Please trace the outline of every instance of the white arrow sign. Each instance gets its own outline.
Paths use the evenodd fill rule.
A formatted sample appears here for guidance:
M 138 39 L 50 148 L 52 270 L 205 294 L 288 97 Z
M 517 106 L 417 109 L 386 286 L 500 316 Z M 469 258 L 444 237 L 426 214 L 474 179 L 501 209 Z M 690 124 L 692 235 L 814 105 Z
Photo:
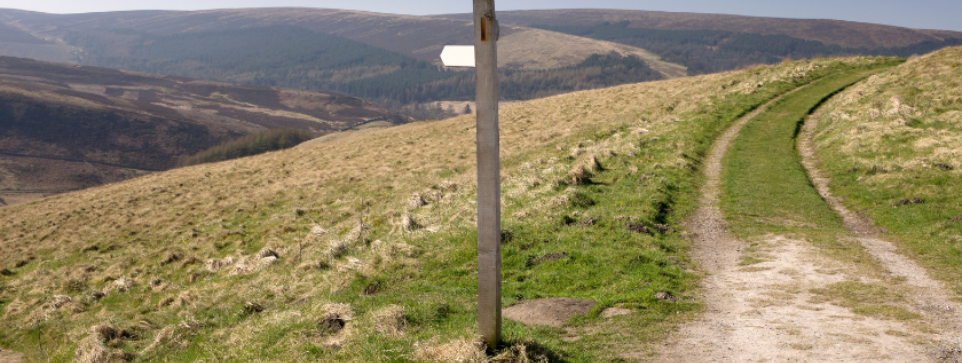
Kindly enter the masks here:
M 475 60 L 475 46 L 455 45 L 450 45 L 444 47 L 440 57 L 445 67 L 476 67 Z

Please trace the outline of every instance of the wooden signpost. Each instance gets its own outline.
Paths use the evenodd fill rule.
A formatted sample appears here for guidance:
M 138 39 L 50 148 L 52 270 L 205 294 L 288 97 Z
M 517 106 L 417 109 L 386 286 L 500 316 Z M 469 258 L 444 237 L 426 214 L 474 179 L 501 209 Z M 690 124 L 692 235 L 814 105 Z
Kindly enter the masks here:
M 446 66 L 476 67 L 476 81 L 478 200 L 478 325 L 480 335 L 489 348 L 496 349 L 501 341 L 501 229 L 499 127 L 498 102 L 497 43 L 499 36 L 499 26 L 495 16 L 494 0 L 474 0 L 474 24 L 475 40 L 473 65 L 469 59 L 470 50 L 464 46 L 448 46 L 442 53 L 442 60 Z

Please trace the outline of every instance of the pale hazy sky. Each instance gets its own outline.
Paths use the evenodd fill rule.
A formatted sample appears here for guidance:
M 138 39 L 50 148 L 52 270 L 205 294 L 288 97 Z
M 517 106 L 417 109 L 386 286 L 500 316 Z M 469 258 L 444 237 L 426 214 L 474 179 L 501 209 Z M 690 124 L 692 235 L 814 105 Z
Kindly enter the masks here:
M 962 0 L 737 0 L 675 0 L 671 1 L 637 0 L 496 0 L 496 9 L 501 10 L 554 9 L 561 8 L 600 8 L 734 14 L 760 16 L 849 20 L 917 28 L 953 30 L 962 31 Z M 462 13 L 471 11 L 471 0 L 221 0 L 0 0 L 0 8 L 8 8 L 55 13 L 70 13 L 127 10 L 194 10 L 224 8 L 289 6 L 331 8 L 420 15 L 429 14 Z

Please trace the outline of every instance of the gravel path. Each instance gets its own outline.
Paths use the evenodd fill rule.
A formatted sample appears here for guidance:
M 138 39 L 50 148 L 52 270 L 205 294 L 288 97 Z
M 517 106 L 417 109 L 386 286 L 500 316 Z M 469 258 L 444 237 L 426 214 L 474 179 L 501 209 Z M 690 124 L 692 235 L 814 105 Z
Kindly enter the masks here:
M 833 283 L 845 281 L 876 282 L 860 277 L 855 266 L 844 266 L 819 256 L 817 249 L 807 242 L 771 235 L 754 248 L 754 253 L 765 253 L 765 262 L 746 266 L 738 265 L 748 245 L 728 234 L 719 205 L 721 161 L 729 145 L 747 122 L 766 110 L 771 102 L 736 122 L 714 145 L 705 162 L 705 181 L 699 208 L 686 226 L 694 243 L 693 255 L 707 275 L 698 294 L 707 310 L 695 320 L 685 324 L 672 333 L 658 356 L 654 357 L 654 362 L 913 362 L 934 361 L 938 353 L 933 351 L 929 334 L 921 331 L 917 321 L 882 320 L 855 314 L 848 310 L 819 300 L 811 291 Z
M 0 351 L 0 363 L 19 363 L 23 360 L 21 354 L 8 350 L 4 349 Z

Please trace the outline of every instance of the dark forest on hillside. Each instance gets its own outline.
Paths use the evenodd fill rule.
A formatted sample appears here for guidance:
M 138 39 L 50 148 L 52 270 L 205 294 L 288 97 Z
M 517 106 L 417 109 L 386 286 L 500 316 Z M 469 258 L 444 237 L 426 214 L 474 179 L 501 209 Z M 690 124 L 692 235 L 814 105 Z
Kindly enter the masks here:
M 450 70 L 404 55 L 329 34 L 317 33 L 291 25 L 270 27 L 191 33 L 172 35 L 156 35 L 128 30 L 99 30 L 76 33 L 65 40 L 87 50 L 83 63 L 89 65 L 230 82 L 300 89 L 343 92 L 394 108 L 407 104 L 446 100 L 470 100 L 474 98 L 473 72 Z M 501 70 L 501 94 L 504 99 L 523 100 L 580 90 L 661 79 L 662 75 L 637 58 L 614 55 L 594 55 L 574 67 L 546 70 Z
M 2 150 L 7 153 L 48 156 L 80 160 L 92 160 L 146 169 L 165 169 L 174 165 L 177 157 L 196 153 L 229 138 L 238 136 L 234 134 L 215 136 L 206 127 L 174 119 L 166 119 L 126 112 L 85 108 L 37 101 L 13 94 L 0 93 L 0 140 L 16 140 Z
M 682 64 L 689 68 L 689 74 L 696 75 L 738 69 L 749 65 L 762 63 L 773 64 L 787 58 L 796 59 L 807 59 L 833 56 L 876 55 L 905 57 L 924 54 L 946 47 L 962 45 L 962 39 L 949 39 L 940 42 L 934 41 L 923 42 L 904 47 L 871 49 L 865 48 L 847 48 L 836 45 L 827 45 L 821 42 L 802 39 L 784 35 L 768 35 L 710 30 L 671 30 L 636 28 L 629 27 L 630 22 L 625 21 L 614 23 L 608 22 L 587 26 L 558 26 L 538 25 L 534 27 L 585 37 L 616 42 L 646 49 L 654 52 L 667 61 Z

